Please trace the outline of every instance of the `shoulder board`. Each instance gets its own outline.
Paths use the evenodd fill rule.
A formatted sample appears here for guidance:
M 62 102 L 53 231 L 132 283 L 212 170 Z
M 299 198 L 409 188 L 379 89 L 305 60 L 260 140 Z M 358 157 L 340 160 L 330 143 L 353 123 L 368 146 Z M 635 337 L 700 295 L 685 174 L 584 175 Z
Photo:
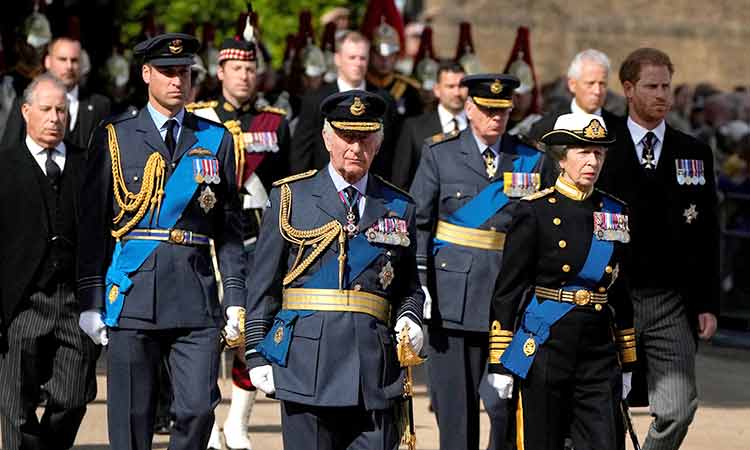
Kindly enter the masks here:
M 317 169 L 313 169 L 308 171 L 293 175 L 276 181 L 272 183 L 272 186 L 276 187 L 293 182 L 311 177 L 315 175 L 318 171 Z
M 287 110 L 281 108 L 269 106 L 265 106 L 258 111 L 260 112 L 264 112 L 276 114 L 284 116 L 288 115 L 287 114 Z
M 454 131 L 452 131 L 448 133 L 438 133 L 428 138 L 428 144 L 433 145 L 454 139 L 460 134 Z
M 108 124 L 114 124 L 135 118 L 138 114 L 138 110 L 133 108 L 125 112 L 118 114 L 109 116 L 101 122 L 101 125 L 104 126 Z
M 623 206 L 627 206 L 627 203 L 623 200 L 613 195 L 598 188 L 594 189 L 602 195 L 608 197 L 613 200 L 623 205 Z
M 523 197 L 521 200 L 530 201 L 545 197 L 546 196 L 550 194 L 554 191 L 554 187 L 550 187 L 545 189 L 544 189 L 528 196 Z
M 211 101 L 206 101 L 189 103 L 185 107 L 187 111 L 192 112 L 199 109 L 214 108 L 218 107 L 218 101 L 215 100 Z
M 394 75 L 396 79 L 400 80 L 408 84 L 416 89 L 420 89 L 421 85 L 419 81 L 410 77 L 397 73 Z
M 407 192 L 401 188 L 390 182 L 386 180 L 382 177 L 381 176 L 376 174 L 371 174 L 373 175 L 380 181 L 388 187 L 400 194 L 401 194 L 406 197 L 411 201 L 412 199 L 411 195 Z

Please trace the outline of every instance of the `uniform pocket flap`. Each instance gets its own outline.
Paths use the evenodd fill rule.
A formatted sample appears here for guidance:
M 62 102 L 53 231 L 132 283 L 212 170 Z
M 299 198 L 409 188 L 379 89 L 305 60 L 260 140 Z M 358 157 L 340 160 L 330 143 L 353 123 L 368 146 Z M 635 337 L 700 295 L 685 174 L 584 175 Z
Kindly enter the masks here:
M 461 251 L 451 251 L 453 250 L 450 246 L 440 250 L 435 259 L 435 266 L 436 270 L 446 271 L 451 272 L 468 273 L 472 267 L 473 256 L 469 253 Z
M 322 332 L 323 318 L 316 314 L 305 317 L 299 317 L 294 327 L 294 337 L 302 337 L 310 339 L 320 339 Z
M 478 191 L 477 186 L 469 184 L 442 184 L 440 190 L 441 188 L 441 199 L 445 200 L 446 199 L 451 198 L 460 199 L 466 197 L 475 197 Z

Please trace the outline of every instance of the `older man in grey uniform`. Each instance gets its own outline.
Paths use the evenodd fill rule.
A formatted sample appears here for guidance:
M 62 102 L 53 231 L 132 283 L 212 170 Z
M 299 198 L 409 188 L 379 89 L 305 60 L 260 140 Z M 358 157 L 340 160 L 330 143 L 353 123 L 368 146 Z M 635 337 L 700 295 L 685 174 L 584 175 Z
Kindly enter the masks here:
M 416 266 L 415 204 L 408 195 L 367 172 L 382 142 L 382 120 L 387 104 L 381 97 L 358 89 L 328 96 L 321 105 L 324 121 L 323 137 L 331 162 L 319 172 L 311 171 L 277 181 L 271 195 L 271 209 L 264 215 L 254 263 L 253 292 L 248 296 L 246 328 L 246 355 L 252 383 L 259 389 L 281 400 L 284 448 L 291 449 L 364 449 L 395 450 L 400 443 L 394 404 L 401 396 L 404 382 L 397 358 L 395 332 L 405 329 L 417 353 L 422 345 L 421 315 L 424 296 L 419 285 Z
M 410 192 L 417 202 L 418 261 L 421 281 L 427 296 L 425 315 L 429 315 L 427 348 L 430 394 L 440 430 L 440 445 L 443 450 L 477 449 L 479 445 L 479 401 L 480 395 L 491 420 L 490 449 L 504 448 L 506 405 L 485 381 L 488 355 L 489 308 L 492 289 L 500 269 L 505 232 L 510 223 L 517 198 L 536 192 L 540 187 L 541 152 L 504 133 L 512 105 L 512 95 L 519 82 L 516 77 L 502 74 L 482 74 L 464 77 L 462 85 L 468 87 L 468 98 L 464 106 L 470 126 L 458 134 L 448 135 L 440 142 L 426 146 Z
M 173 33 L 156 36 L 135 46 L 135 54 L 143 60 L 142 77 L 148 85 L 149 103 L 137 113 L 120 116 L 96 133 L 81 198 L 78 281 L 81 306 L 81 327 L 96 343 L 108 344 L 108 418 L 110 446 L 115 450 L 144 450 L 152 447 L 158 373 L 162 360 L 167 360 L 174 397 L 172 411 L 175 417 L 169 448 L 205 450 L 220 396 L 217 384 L 220 330 L 227 314 L 226 335 L 239 336 L 239 313 L 245 297 L 245 261 L 242 246 L 243 217 L 237 193 L 232 137 L 224 127 L 185 111 L 193 53 L 198 49 L 198 41 L 190 35 Z M 224 309 L 219 303 L 211 246 L 215 249 L 223 281 Z

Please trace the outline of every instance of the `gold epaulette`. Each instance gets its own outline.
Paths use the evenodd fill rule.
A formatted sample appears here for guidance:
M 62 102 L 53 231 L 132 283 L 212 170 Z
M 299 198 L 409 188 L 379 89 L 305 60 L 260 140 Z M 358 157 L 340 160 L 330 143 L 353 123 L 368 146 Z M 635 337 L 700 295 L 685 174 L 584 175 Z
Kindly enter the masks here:
M 276 181 L 272 183 L 272 186 L 276 187 L 296 181 L 308 178 L 313 176 L 317 173 L 318 169 L 313 169 L 308 171 L 296 174 Z
M 397 73 L 396 72 L 395 77 L 396 78 L 410 85 L 416 89 L 421 89 L 421 83 L 417 80 L 413 78 Z
M 620 203 L 625 206 L 627 206 L 627 203 L 623 200 L 609 193 L 598 188 L 594 189 L 599 192 L 599 193 L 612 199 Z
M 458 136 L 459 132 L 455 131 L 451 131 L 447 133 L 438 133 L 434 135 L 429 138 L 431 146 L 432 145 L 436 144 L 450 140 Z
M 195 102 L 185 105 L 186 110 L 191 113 L 199 109 L 212 108 L 216 108 L 218 105 L 218 101 L 213 100 L 211 101 L 207 101 Z
M 504 352 L 510 344 L 513 338 L 513 332 L 508 330 L 503 330 L 499 321 L 496 320 L 492 322 L 490 333 L 489 346 L 489 364 L 499 364 L 502 356 Z
M 288 112 L 287 110 L 282 108 L 270 106 L 265 106 L 258 111 L 261 112 L 265 112 L 272 113 L 284 116 L 286 116 Z
M 554 187 L 551 187 L 544 189 L 533 194 L 524 197 L 523 196 L 521 200 L 530 201 L 545 197 L 547 195 L 548 195 L 554 191 Z
M 373 174 L 376 178 L 382 182 L 390 188 L 401 194 L 405 196 L 410 200 L 412 200 L 412 198 L 410 194 L 406 191 L 377 174 Z
M 636 362 L 636 341 L 634 328 L 627 328 L 629 329 L 617 330 L 615 332 L 615 340 L 617 344 L 621 364 Z

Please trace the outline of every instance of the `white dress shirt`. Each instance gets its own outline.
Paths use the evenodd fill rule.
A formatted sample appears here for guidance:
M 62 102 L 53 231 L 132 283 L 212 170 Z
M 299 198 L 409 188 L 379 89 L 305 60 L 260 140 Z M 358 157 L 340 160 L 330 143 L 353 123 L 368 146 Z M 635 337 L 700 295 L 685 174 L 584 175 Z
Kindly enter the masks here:
M 570 110 L 571 108 L 571 113 L 580 113 L 589 114 L 581 108 L 580 107 L 577 103 L 574 97 L 571 101 L 571 103 Z M 592 113 L 592 114 L 600 116 L 602 115 L 602 109 L 601 107 Z
M 75 127 L 80 104 L 79 99 L 79 88 L 77 85 L 71 90 L 65 93 L 68 100 L 68 104 L 69 122 L 68 127 L 71 132 Z
M 47 153 L 46 148 L 38 144 L 27 134 L 25 142 L 31 154 L 34 158 L 42 171 L 46 175 L 46 169 Z M 66 156 L 66 148 L 64 142 L 61 141 L 55 148 L 55 150 L 52 154 L 52 159 L 60 168 L 61 174 L 63 171 L 65 166 Z
M 336 81 L 338 88 L 339 92 L 346 92 L 352 90 L 366 90 L 366 83 L 363 79 L 358 86 L 351 85 L 344 81 L 339 77 Z
M 465 111 L 462 110 L 459 114 L 455 116 L 451 113 L 444 107 L 440 103 L 437 108 L 437 111 L 442 129 L 443 133 L 448 133 L 454 130 L 453 119 L 455 118 L 458 124 L 459 131 L 462 131 L 466 128 L 468 124 L 466 116 Z
M 356 183 L 352 184 L 348 182 L 336 171 L 330 162 L 328 165 L 328 170 L 336 188 L 337 192 L 341 193 L 345 189 L 350 186 L 353 186 L 360 194 L 358 201 L 358 205 L 359 217 L 362 218 L 364 214 L 366 199 L 366 188 L 369 174 L 367 173 L 359 180 Z
M 660 156 L 666 128 L 665 120 L 662 120 L 658 126 L 652 130 L 647 130 L 628 117 L 627 124 L 630 135 L 635 147 L 639 162 L 642 162 L 643 148 L 643 144 L 642 140 L 649 131 L 653 132 L 656 138 L 653 149 L 654 155 L 654 162 L 655 166 L 658 166 Z

